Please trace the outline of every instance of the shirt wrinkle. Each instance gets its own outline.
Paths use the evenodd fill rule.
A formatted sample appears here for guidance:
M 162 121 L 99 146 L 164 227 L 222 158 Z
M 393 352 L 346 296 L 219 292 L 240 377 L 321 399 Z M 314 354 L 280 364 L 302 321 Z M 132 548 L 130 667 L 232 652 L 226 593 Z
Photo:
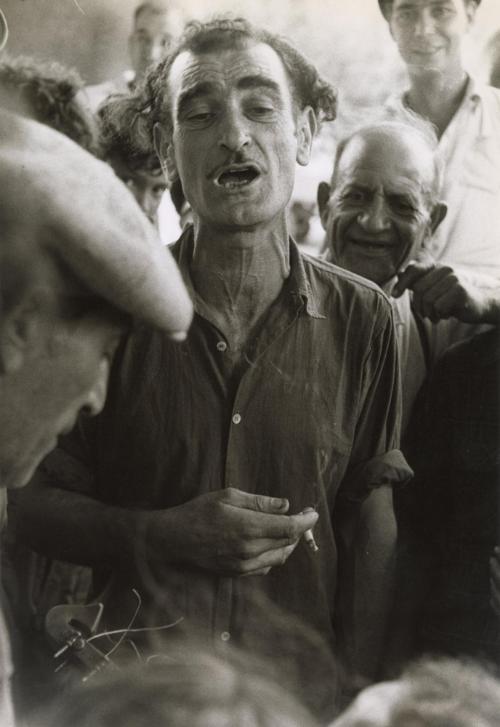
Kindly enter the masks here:
M 319 517 L 314 534 L 320 549 L 313 557 L 309 548 L 301 541 L 286 562 L 261 578 L 221 578 L 211 573 L 172 566 L 165 569 L 163 591 L 158 584 L 152 595 L 142 583 L 143 608 L 138 618 L 157 625 L 184 615 L 184 624 L 220 642 L 222 633 L 246 647 L 265 635 L 266 618 L 254 606 L 256 597 L 298 618 L 321 634 L 324 645 L 334 648 L 334 608 L 337 585 L 337 550 L 331 515 L 339 492 L 360 500 L 369 495 L 372 488 L 387 482 L 398 484 L 412 473 L 402 458 L 395 468 L 393 450 L 398 449 L 400 409 L 397 349 L 390 302 L 378 287 L 331 265 L 302 256 L 293 240 L 290 244 L 290 275 L 247 351 L 246 365 L 232 380 L 214 327 L 196 314 L 186 342 L 176 344 L 160 333 L 144 329 L 129 338 L 118 376 L 112 379 L 104 413 L 83 425 L 98 434 L 88 437 L 97 450 L 90 459 L 97 464 L 93 485 L 96 498 L 118 506 L 164 508 L 174 507 L 203 494 L 226 487 L 289 500 L 291 514 L 317 504 Z M 187 231 L 171 249 L 186 280 L 191 233 Z M 129 578 L 138 588 L 138 575 L 131 572 Z M 159 593 L 165 593 L 159 612 Z

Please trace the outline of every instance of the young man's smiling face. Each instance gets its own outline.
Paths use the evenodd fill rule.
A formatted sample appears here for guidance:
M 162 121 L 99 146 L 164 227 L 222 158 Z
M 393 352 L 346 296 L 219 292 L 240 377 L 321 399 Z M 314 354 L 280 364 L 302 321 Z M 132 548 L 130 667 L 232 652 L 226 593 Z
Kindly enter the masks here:
M 217 229 L 253 228 L 270 222 L 279 215 L 283 216 L 293 188 L 296 162 L 307 165 L 314 128 L 314 115 L 311 109 L 297 110 L 292 95 L 291 82 L 277 53 L 268 44 L 246 41 L 234 47 L 198 54 L 185 51 L 175 59 L 169 75 L 169 92 L 171 98 L 173 133 L 170 139 L 162 129 L 159 153 L 172 178 L 179 174 L 185 194 L 200 222 Z
M 411 132 L 397 133 L 393 130 L 369 130 L 359 133 L 349 140 L 339 159 L 330 198 L 320 202 L 321 220 L 326 231 L 330 258 L 337 265 L 363 276 L 382 286 L 392 281 L 403 266 L 423 247 L 442 217 L 439 204 L 432 208 L 429 199 L 429 192 L 432 186 L 434 171 L 432 152 L 420 138 Z
M 462 41 L 473 20 L 477 4 L 471 0 L 394 0 L 390 20 L 390 29 L 404 61 L 412 72 L 447 72 L 462 68 Z

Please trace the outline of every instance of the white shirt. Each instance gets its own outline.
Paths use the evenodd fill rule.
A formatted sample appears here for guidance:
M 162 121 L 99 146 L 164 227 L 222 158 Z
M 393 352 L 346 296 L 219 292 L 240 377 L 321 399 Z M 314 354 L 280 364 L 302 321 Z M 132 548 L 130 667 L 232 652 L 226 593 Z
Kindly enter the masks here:
M 470 78 L 462 102 L 439 141 L 438 153 L 443 162 L 444 172 L 440 198 L 448 204 L 448 212 L 427 248 L 435 259 L 479 273 L 500 274 L 500 90 L 489 86 L 479 84 Z M 402 101 L 391 99 L 387 105 L 393 108 Z

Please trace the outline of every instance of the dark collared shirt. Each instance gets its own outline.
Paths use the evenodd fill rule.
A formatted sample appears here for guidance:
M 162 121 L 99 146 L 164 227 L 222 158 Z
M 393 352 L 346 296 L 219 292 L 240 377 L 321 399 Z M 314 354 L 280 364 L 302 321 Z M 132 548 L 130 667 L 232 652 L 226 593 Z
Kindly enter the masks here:
M 301 541 L 284 566 L 273 568 L 266 577 L 226 578 L 183 567 L 167 567 L 160 578 L 143 565 L 138 568 L 144 600 L 142 616 L 148 612 L 146 591 L 154 592 L 156 624 L 183 616 L 185 625 L 195 624 L 215 639 L 250 644 L 272 619 L 268 611 L 263 620 L 258 604 L 269 601 L 319 631 L 324 644 L 333 646 L 333 620 L 337 578 L 337 550 L 332 518 L 338 496 L 361 502 L 376 485 L 405 482 L 411 472 L 398 449 L 400 408 L 397 352 L 390 302 L 375 285 L 323 261 L 301 255 L 293 242 L 290 251 L 291 273 L 256 337 L 249 344 L 236 381 L 225 362 L 230 344 L 219 330 L 204 317 L 188 275 L 193 242 L 189 230 L 172 249 L 195 300 L 196 315 L 187 340 L 179 346 L 157 332 L 138 330 L 128 342 L 114 368 L 106 409 L 99 418 L 82 423 L 87 465 L 93 478 L 69 475 L 61 482 L 62 467 L 49 456 L 45 466 L 52 484 L 77 489 L 106 502 L 131 508 L 171 508 L 207 492 L 231 486 L 247 492 L 289 498 L 291 514 L 316 505 L 320 517 L 314 533 L 320 552 L 314 553 Z M 75 453 L 75 436 L 68 448 Z M 129 579 L 138 586 L 136 573 Z

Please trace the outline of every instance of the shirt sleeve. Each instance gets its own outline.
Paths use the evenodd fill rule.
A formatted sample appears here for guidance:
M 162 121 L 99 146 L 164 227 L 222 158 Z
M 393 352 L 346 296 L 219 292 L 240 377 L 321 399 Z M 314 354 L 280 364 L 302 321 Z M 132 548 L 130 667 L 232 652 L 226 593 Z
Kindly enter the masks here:
M 349 463 L 340 488 L 340 494 L 349 500 L 362 501 L 370 494 L 371 489 L 383 485 L 400 485 L 408 481 L 414 475 L 399 447 L 402 403 L 397 342 L 390 304 L 384 301 L 385 305 L 379 307 L 378 314 L 382 323 L 374 331 L 371 343 L 364 362 L 361 385 L 362 395 L 360 401 L 357 426 Z

